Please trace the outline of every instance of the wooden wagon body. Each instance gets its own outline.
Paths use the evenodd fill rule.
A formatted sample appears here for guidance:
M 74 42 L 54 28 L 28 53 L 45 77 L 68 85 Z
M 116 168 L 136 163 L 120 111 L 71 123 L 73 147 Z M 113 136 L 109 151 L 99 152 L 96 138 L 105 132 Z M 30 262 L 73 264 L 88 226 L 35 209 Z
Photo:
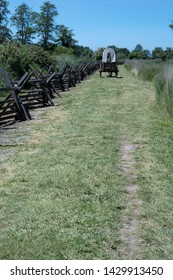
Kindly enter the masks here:
M 102 72 L 108 72 L 109 77 L 110 75 L 111 77 L 113 73 L 114 73 L 117 78 L 118 76 L 118 71 L 119 73 L 118 66 L 118 65 L 116 61 L 116 56 L 114 50 L 111 48 L 107 48 L 103 51 L 102 58 L 102 62 L 100 64 L 100 70 L 99 68 L 100 77 L 102 76 Z M 108 57 L 109 59 L 111 61 L 108 61 Z
M 102 62 L 100 65 L 99 74 L 100 72 L 100 77 L 102 76 L 102 72 L 108 72 L 108 75 L 111 76 L 112 76 L 113 72 L 117 78 L 118 76 L 118 72 L 119 72 L 117 63 L 115 62 Z

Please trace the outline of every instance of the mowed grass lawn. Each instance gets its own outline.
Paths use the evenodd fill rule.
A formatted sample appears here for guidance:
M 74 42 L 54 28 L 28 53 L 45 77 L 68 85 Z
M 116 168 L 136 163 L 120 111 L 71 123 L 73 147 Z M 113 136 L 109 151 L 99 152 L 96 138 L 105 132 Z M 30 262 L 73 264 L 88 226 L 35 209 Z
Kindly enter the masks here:
M 128 258 L 128 251 L 127 244 L 123 244 L 120 234 L 125 214 L 131 216 L 130 209 L 128 209 L 126 189 L 129 180 L 121 170 L 121 157 L 120 153 L 123 140 L 140 147 L 133 152 L 136 163 L 135 171 L 137 175 L 138 195 L 141 204 L 138 208 L 138 218 L 140 241 L 132 259 L 173 259 L 173 201 L 172 197 L 173 185 L 173 139 L 172 135 L 173 121 L 163 112 L 159 111 L 155 103 L 155 93 L 154 86 L 150 83 L 140 81 L 129 73 L 121 65 L 120 70 L 120 79 L 104 77 L 100 79 L 98 73 L 63 95 L 63 100 L 60 106 L 49 108 L 43 113 L 44 121 L 19 124 L 13 133 L 14 138 L 21 139 L 19 144 L 13 150 L 13 155 L 7 160 L 0 164 L 0 259 L 119 259 Z M 120 245 L 124 248 L 124 253 L 118 250 Z

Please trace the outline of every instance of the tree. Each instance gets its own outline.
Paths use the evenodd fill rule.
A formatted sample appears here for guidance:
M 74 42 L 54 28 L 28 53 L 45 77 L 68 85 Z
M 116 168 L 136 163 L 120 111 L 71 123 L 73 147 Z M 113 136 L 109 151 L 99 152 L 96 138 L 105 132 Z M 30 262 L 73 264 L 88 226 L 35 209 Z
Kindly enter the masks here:
M 95 51 L 95 54 L 96 60 L 102 60 L 102 56 L 104 49 L 103 47 L 99 48 Z
M 146 50 L 143 50 L 143 47 L 139 44 L 137 44 L 133 51 L 130 53 L 129 54 L 129 59 L 142 59 L 146 58 Z
M 151 53 L 148 49 L 144 49 L 142 53 L 143 53 L 143 59 L 147 59 L 151 58 Z
M 160 47 L 156 47 L 152 52 L 152 58 L 155 59 L 160 59 L 164 60 L 166 57 L 165 51 Z
M 115 52 L 117 61 L 118 60 L 122 60 L 128 58 L 128 56 L 130 52 L 127 48 L 119 48 L 113 45 L 109 46 L 107 46 L 113 49 Z
M 130 53 L 130 51 L 126 48 L 119 48 L 117 52 L 117 58 L 120 59 L 124 59 L 128 58 L 128 57 Z
M 143 51 L 143 47 L 139 44 L 137 44 L 134 50 L 134 52 L 142 52 Z
M 173 31 L 173 20 L 169 26 Z
M 16 35 L 17 40 L 21 42 L 22 44 L 26 44 L 31 43 L 31 40 L 35 38 L 34 37 L 33 35 L 36 33 L 34 27 L 34 14 L 30 8 L 27 4 L 23 3 L 15 9 L 15 14 L 11 17 L 12 25 L 16 27 L 17 30 Z
M 80 61 L 85 62 L 93 61 L 94 55 L 94 54 L 93 50 L 88 47 L 81 46 L 77 45 L 76 44 L 73 48 L 74 54 Z
M 163 60 L 166 56 L 166 59 L 172 59 L 173 57 L 173 49 L 171 48 L 167 48 L 164 54 L 163 56 L 162 54 L 162 58 Z M 173 20 L 172 20 L 170 25 L 169 26 L 173 32 Z
M 35 21 L 37 32 L 39 37 L 41 37 L 40 43 L 41 43 L 46 50 L 53 41 L 54 43 L 54 37 L 53 35 L 55 27 L 55 18 L 58 14 L 58 12 L 56 6 L 48 1 L 48 2 L 43 3 L 43 4 L 40 9 L 42 11 L 39 13 L 35 13 Z
M 143 53 L 141 52 L 137 52 L 133 51 L 129 54 L 128 58 L 131 59 L 143 59 Z
M 166 57 L 168 59 L 173 59 L 173 48 L 169 47 L 167 47 L 165 51 Z
M 73 34 L 73 30 L 71 30 L 67 27 L 63 25 L 58 25 L 56 26 L 56 30 L 55 32 L 58 38 L 58 39 L 54 41 L 58 42 L 61 46 L 68 47 L 73 47 L 77 42 L 78 41 L 72 38 L 76 35 Z
M 0 0 L 0 44 L 1 44 L 10 40 L 11 40 L 11 34 L 12 34 L 11 30 L 7 27 L 8 21 L 7 15 L 11 12 L 8 9 L 9 2 L 8 4 L 8 2 L 4 0 Z

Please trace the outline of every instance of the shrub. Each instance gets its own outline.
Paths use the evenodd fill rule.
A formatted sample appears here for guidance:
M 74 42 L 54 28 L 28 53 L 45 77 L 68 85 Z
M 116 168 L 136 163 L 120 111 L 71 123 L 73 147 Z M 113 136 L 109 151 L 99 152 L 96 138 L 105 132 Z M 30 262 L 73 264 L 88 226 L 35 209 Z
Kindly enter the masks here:
M 71 66 L 75 64 L 76 64 L 76 59 L 74 55 L 66 54 L 60 54 L 62 55 L 54 56 L 54 62 L 56 63 L 56 67 L 60 70 L 61 69 L 67 64 Z
M 0 63 L 7 71 L 11 73 L 13 77 L 20 77 L 24 72 L 24 68 L 26 71 L 29 67 L 29 64 L 31 64 L 38 67 L 41 67 L 45 65 L 49 65 L 53 62 L 52 61 L 49 54 L 40 47 L 35 45 L 23 45 L 15 43 L 11 43 L 13 44 L 2 45 L 1 47 L 0 58 Z
M 68 48 L 63 46 L 57 46 L 59 47 L 55 47 L 53 53 L 53 55 L 57 56 L 58 55 L 65 54 L 72 55 L 74 53 L 72 48 Z

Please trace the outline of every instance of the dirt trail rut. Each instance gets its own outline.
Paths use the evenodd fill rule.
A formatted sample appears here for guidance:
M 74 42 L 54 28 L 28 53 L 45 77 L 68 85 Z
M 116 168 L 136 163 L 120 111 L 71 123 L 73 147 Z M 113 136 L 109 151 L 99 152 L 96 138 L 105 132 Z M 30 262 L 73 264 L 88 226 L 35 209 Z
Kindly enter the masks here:
M 139 234 L 139 225 L 138 221 L 139 211 L 139 206 L 142 204 L 138 197 L 138 193 L 139 187 L 137 183 L 136 167 L 136 162 L 134 156 L 134 151 L 140 147 L 138 145 L 134 145 L 125 141 L 122 144 L 120 151 L 120 168 L 122 175 L 126 177 L 128 183 L 124 188 L 126 195 L 127 204 L 127 208 L 122 218 L 123 222 L 123 225 L 119 233 L 120 237 L 121 244 L 118 249 L 120 256 L 125 259 L 130 259 L 134 258 L 137 251 L 138 245 L 140 241 Z

